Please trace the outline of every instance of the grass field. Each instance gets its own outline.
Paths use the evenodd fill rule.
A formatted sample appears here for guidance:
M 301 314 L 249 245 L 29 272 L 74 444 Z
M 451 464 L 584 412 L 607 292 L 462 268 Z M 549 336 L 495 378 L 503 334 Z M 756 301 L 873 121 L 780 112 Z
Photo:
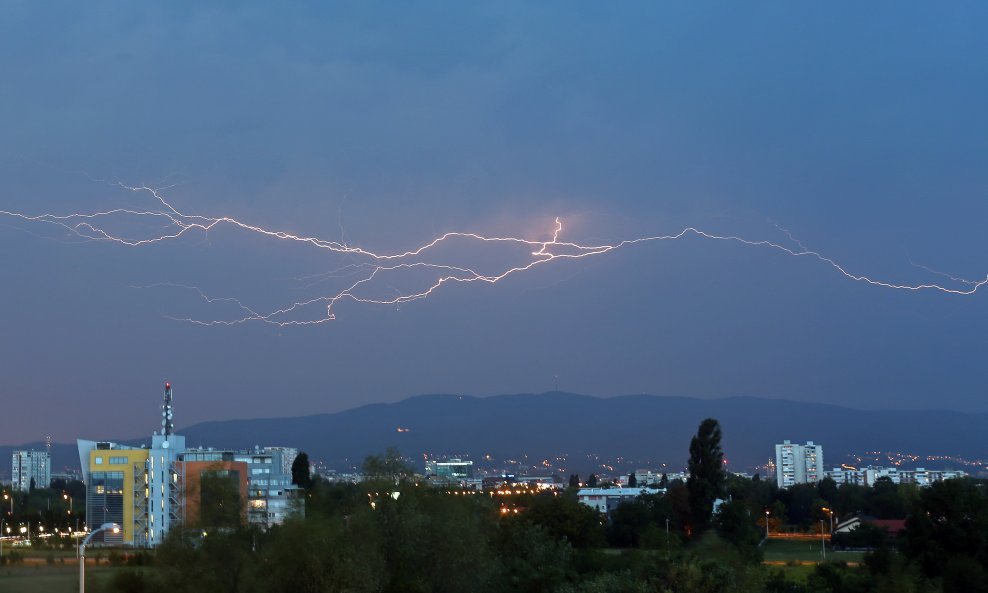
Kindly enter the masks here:
M 820 541 L 808 540 L 793 540 L 769 539 L 763 546 L 764 561 L 771 563 L 801 562 L 816 563 L 822 561 L 821 546 Z M 827 561 L 842 561 L 852 563 L 860 562 L 863 558 L 863 552 L 837 552 L 828 548 L 826 557 Z
M 810 574 L 815 570 L 817 563 L 821 562 L 822 558 L 820 541 L 803 539 L 795 540 L 772 539 L 763 543 L 763 558 L 765 563 L 770 565 L 770 570 L 779 570 L 784 574 L 787 580 L 797 583 L 805 583 Z M 857 563 L 862 561 L 864 553 L 860 552 L 835 552 L 828 547 L 826 558 L 828 562 L 840 562 Z
M 0 567 L 0 590 L 4 593 L 76 593 L 79 587 L 77 564 L 66 564 L 64 565 L 25 565 Z M 122 569 L 105 565 L 101 566 L 87 566 L 86 575 L 86 586 L 87 592 L 97 593 L 106 589 L 106 585 L 116 572 Z

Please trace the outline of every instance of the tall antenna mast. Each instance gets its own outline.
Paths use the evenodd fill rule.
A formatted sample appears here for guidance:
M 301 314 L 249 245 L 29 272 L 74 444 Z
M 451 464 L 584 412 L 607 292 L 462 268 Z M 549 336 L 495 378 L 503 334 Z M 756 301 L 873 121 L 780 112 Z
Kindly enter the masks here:
M 162 433 L 166 438 L 172 434 L 174 427 L 173 422 L 172 391 L 170 383 L 166 381 L 165 385 L 164 398 L 164 402 L 162 406 Z

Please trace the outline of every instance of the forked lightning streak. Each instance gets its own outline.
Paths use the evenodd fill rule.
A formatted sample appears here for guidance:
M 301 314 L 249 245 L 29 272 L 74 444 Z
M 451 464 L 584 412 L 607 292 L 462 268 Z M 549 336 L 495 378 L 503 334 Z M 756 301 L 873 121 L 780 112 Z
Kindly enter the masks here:
M 413 249 L 392 253 L 381 253 L 331 240 L 270 229 L 226 216 L 214 217 L 181 212 L 165 199 L 160 189 L 116 183 L 120 188 L 149 196 L 153 206 L 144 209 L 114 208 L 96 212 L 61 214 L 49 213 L 32 215 L 2 210 L 0 214 L 26 222 L 58 225 L 83 240 L 110 242 L 131 248 L 175 240 L 196 232 L 207 233 L 221 226 L 227 226 L 276 240 L 294 242 L 357 259 L 359 263 L 350 263 L 336 270 L 307 277 L 310 287 L 328 279 L 357 278 L 337 292 L 297 301 L 276 310 L 259 311 L 234 298 L 214 298 L 193 286 L 166 284 L 191 290 L 207 303 L 227 302 L 237 305 L 239 317 L 222 320 L 172 317 L 181 321 L 208 326 L 259 322 L 283 326 L 315 325 L 334 320 L 340 303 L 346 301 L 368 304 L 394 306 L 428 297 L 447 284 L 479 282 L 493 284 L 511 275 L 529 271 L 558 260 L 571 260 L 598 256 L 636 244 L 678 240 L 689 236 L 779 251 L 793 257 L 810 259 L 828 266 L 846 279 L 888 289 L 911 291 L 933 291 L 951 295 L 972 295 L 988 282 L 988 276 L 980 280 L 969 280 L 919 267 L 951 281 L 953 285 L 932 283 L 912 284 L 892 282 L 852 272 L 833 259 L 803 246 L 788 230 L 778 227 L 797 247 L 791 247 L 768 240 L 750 240 L 739 236 L 714 234 L 689 226 L 674 234 L 639 237 L 608 244 L 584 244 L 562 240 L 563 222 L 556 217 L 549 240 L 538 240 L 509 236 L 489 236 L 468 232 L 448 232 Z M 511 248 L 521 252 L 522 258 L 493 272 L 482 273 L 467 265 L 444 262 L 439 247 L 453 247 L 462 242 Z M 431 275 L 424 285 L 405 293 L 387 283 L 387 276 L 410 271 Z M 117 224 L 131 222 L 156 223 L 160 232 L 128 237 L 108 230 L 111 220 Z M 376 285 L 387 286 L 393 294 L 386 297 L 373 296 Z M 317 316 L 305 315 L 313 306 L 326 312 Z

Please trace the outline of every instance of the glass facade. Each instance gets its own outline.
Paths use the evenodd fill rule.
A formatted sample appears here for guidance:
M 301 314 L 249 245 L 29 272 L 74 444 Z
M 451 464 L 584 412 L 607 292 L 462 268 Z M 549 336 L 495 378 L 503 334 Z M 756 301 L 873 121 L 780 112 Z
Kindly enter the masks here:
M 120 471 L 98 471 L 90 473 L 87 501 L 87 524 L 91 526 L 98 526 L 110 522 L 124 525 L 124 473 Z M 114 536 L 106 536 L 106 541 L 120 539 L 120 535 Z

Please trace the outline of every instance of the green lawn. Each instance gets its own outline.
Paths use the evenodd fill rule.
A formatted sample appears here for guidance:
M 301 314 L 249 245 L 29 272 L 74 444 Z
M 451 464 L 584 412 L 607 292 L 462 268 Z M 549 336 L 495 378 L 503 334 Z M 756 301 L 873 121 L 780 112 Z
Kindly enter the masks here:
M 78 591 L 78 567 L 74 565 L 20 565 L 0 567 L 0 590 L 4 593 L 74 593 Z M 122 569 L 108 566 L 86 566 L 87 591 L 95 593 L 105 590 L 105 586 L 116 572 Z
M 818 562 L 822 561 L 821 544 L 820 540 L 789 540 L 769 539 L 763 546 L 763 553 L 765 562 Z M 826 557 L 827 561 L 861 562 L 864 554 L 860 552 L 835 552 L 828 547 Z

